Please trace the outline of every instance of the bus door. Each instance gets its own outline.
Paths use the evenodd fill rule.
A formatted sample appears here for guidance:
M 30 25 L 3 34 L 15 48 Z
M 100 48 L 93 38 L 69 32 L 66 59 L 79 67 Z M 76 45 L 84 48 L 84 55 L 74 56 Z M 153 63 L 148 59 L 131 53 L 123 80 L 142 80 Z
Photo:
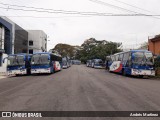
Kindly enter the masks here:
M 123 61 L 123 65 L 122 74 L 124 75 L 128 74 L 129 76 L 131 73 L 131 66 L 132 68 L 131 64 L 132 66 L 131 61 L 131 53 L 129 52 L 125 53 L 124 52 Z

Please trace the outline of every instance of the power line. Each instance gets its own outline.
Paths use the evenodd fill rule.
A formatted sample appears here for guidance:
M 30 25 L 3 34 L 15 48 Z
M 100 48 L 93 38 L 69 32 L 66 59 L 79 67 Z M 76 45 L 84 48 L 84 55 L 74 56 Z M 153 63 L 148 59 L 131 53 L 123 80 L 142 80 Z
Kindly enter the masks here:
M 151 13 L 154 13 L 151 11 L 147 10 L 143 8 L 141 8 L 137 6 L 124 2 L 117 0 L 113 0 L 115 1 L 123 4 L 131 7 L 136 8 L 143 11 Z
M 11 10 L 9 9 L 14 10 L 24 11 L 37 12 L 41 12 L 50 13 L 54 13 L 69 14 L 75 14 L 84 15 L 89 17 L 90 16 L 149 16 L 151 17 L 160 16 L 160 15 L 153 15 L 139 14 L 121 14 L 107 13 L 90 12 L 85 12 L 71 11 L 67 12 L 69 11 L 60 10 L 56 10 L 50 9 L 51 10 L 53 11 L 48 11 L 49 9 L 47 10 L 48 9 L 42 10 L 40 10 L 42 8 L 28 7 L 24 6 L 27 8 L 35 8 L 33 9 L 26 9 L 18 8 L 4 7 L 0 7 L 2 9 Z M 18 16 L 21 17 L 32 17 L 39 18 L 41 17 L 31 16 Z M 23 6 L 11 5 L 13 6 L 20 7 L 25 7 Z M 42 18 L 46 18 L 48 17 L 44 17 Z M 11 4 L 6 4 L 9 5 Z M 38 8 L 39 10 L 37 10 Z M 15 15 L 14 17 L 16 17 Z
M 134 13 L 138 14 L 136 13 L 140 14 L 142 14 L 131 10 L 126 9 L 122 7 L 117 6 L 112 4 L 109 4 L 109 3 L 98 0 L 89 0 L 89 1 L 99 4 L 110 7 L 121 10 L 127 12 Z
M 8 16 L 0 15 L 0 17 L 11 17 L 24 18 L 22 17 L 26 18 L 24 17 L 29 18 L 59 18 L 72 17 L 97 17 L 95 16 L 61 16 L 57 17 L 47 16 L 49 17 L 43 16 Z M 116 16 L 114 17 L 119 16 L 125 17 L 136 16 L 134 17 L 138 16 L 136 17 L 141 16 L 160 16 L 160 15 L 147 15 L 133 14 L 116 14 L 112 15 L 104 15 L 107 16 Z M 103 17 L 103 16 L 102 15 L 102 17 Z
M 24 6 L 16 5 L 8 4 L 0 2 L 0 4 L 7 6 L 12 6 L 20 8 L 25 8 L 29 9 L 27 8 L 32 9 L 36 9 L 34 10 L 27 10 L 30 11 L 34 11 L 43 12 L 54 13 L 58 13 L 73 14 L 80 14 L 84 15 L 89 14 L 89 15 L 100 14 L 98 15 L 103 14 L 101 15 L 106 14 L 114 14 L 112 13 L 106 13 L 92 12 L 84 12 L 74 11 L 60 10 L 50 9 L 42 8 L 32 7 Z M 7 8 L 10 9 L 10 7 Z M 37 11 L 40 10 L 42 11 Z
M 71 13 L 56 11 L 47 11 L 39 10 L 35 10 L 31 9 L 33 10 L 29 9 L 30 10 L 26 9 L 17 8 L 5 7 L 0 7 L 0 8 L 8 10 L 16 10 L 21 11 L 34 12 L 47 13 L 54 13 L 59 14 L 57 13 L 62 14 L 73 14 L 71 15 L 76 14 L 81 15 L 94 16 L 103 16 L 112 15 L 109 13 L 95 13 L 97 14 L 89 13 L 77 13 L 73 12 L 75 13 Z
M 11 17 L 24 18 L 22 17 L 27 18 L 59 18 L 72 17 L 94 17 L 92 16 L 61 16 L 57 17 L 47 16 L 49 17 L 43 16 L 8 16 L 0 15 L 0 17 Z
M 115 5 L 105 2 L 98 0 L 89 0 L 89 1 L 99 4 L 103 5 L 117 9 L 128 12 L 132 13 L 139 14 L 146 16 L 151 16 L 149 15 L 138 12 L 134 11 L 121 7 Z M 158 19 L 160 19 L 160 18 L 152 16 L 151 17 Z M 126 4 L 127 4 L 127 3 L 126 2 Z

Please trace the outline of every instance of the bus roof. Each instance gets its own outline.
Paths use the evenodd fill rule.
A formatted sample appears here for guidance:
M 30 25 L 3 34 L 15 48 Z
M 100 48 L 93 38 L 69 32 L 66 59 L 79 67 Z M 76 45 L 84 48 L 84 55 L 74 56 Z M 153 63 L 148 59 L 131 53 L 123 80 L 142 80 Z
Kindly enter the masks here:
M 116 53 L 112 55 L 111 56 L 120 54 L 130 52 L 150 52 L 152 51 L 144 50 L 130 50 L 128 51 Z
M 38 53 L 34 53 L 33 55 L 40 54 L 45 54 L 54 55 L 60 57 L 61 57 L 61 55 L 52 53 L 50 52 L 36 52 Z
M 91 59 L 94 60 L 103 60 L 101 59 Z
M 18 53 L 16 54 L 9 54 L 8 56 L 21 55 L 31 55 L 33 54 L 22 53 Z

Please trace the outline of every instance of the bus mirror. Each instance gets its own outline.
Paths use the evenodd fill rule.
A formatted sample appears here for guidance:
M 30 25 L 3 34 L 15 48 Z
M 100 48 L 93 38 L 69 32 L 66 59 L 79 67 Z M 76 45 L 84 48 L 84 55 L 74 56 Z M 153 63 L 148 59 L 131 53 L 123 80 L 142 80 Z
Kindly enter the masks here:
M 3 64 L 5 61 L 5 59 L 3 59 Z
M 3 59 L 3 63 L 5 63 L 5 61 L 7 58 L 7 57 Z

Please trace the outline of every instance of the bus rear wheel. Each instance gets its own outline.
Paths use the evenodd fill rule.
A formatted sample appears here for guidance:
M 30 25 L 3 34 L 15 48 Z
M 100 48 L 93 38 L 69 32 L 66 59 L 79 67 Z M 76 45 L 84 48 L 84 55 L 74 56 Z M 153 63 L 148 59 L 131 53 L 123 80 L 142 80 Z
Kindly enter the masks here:
M 125 76 L 126 76 L 126 73 L 124 69 L 122 71 L 122 75 Z

